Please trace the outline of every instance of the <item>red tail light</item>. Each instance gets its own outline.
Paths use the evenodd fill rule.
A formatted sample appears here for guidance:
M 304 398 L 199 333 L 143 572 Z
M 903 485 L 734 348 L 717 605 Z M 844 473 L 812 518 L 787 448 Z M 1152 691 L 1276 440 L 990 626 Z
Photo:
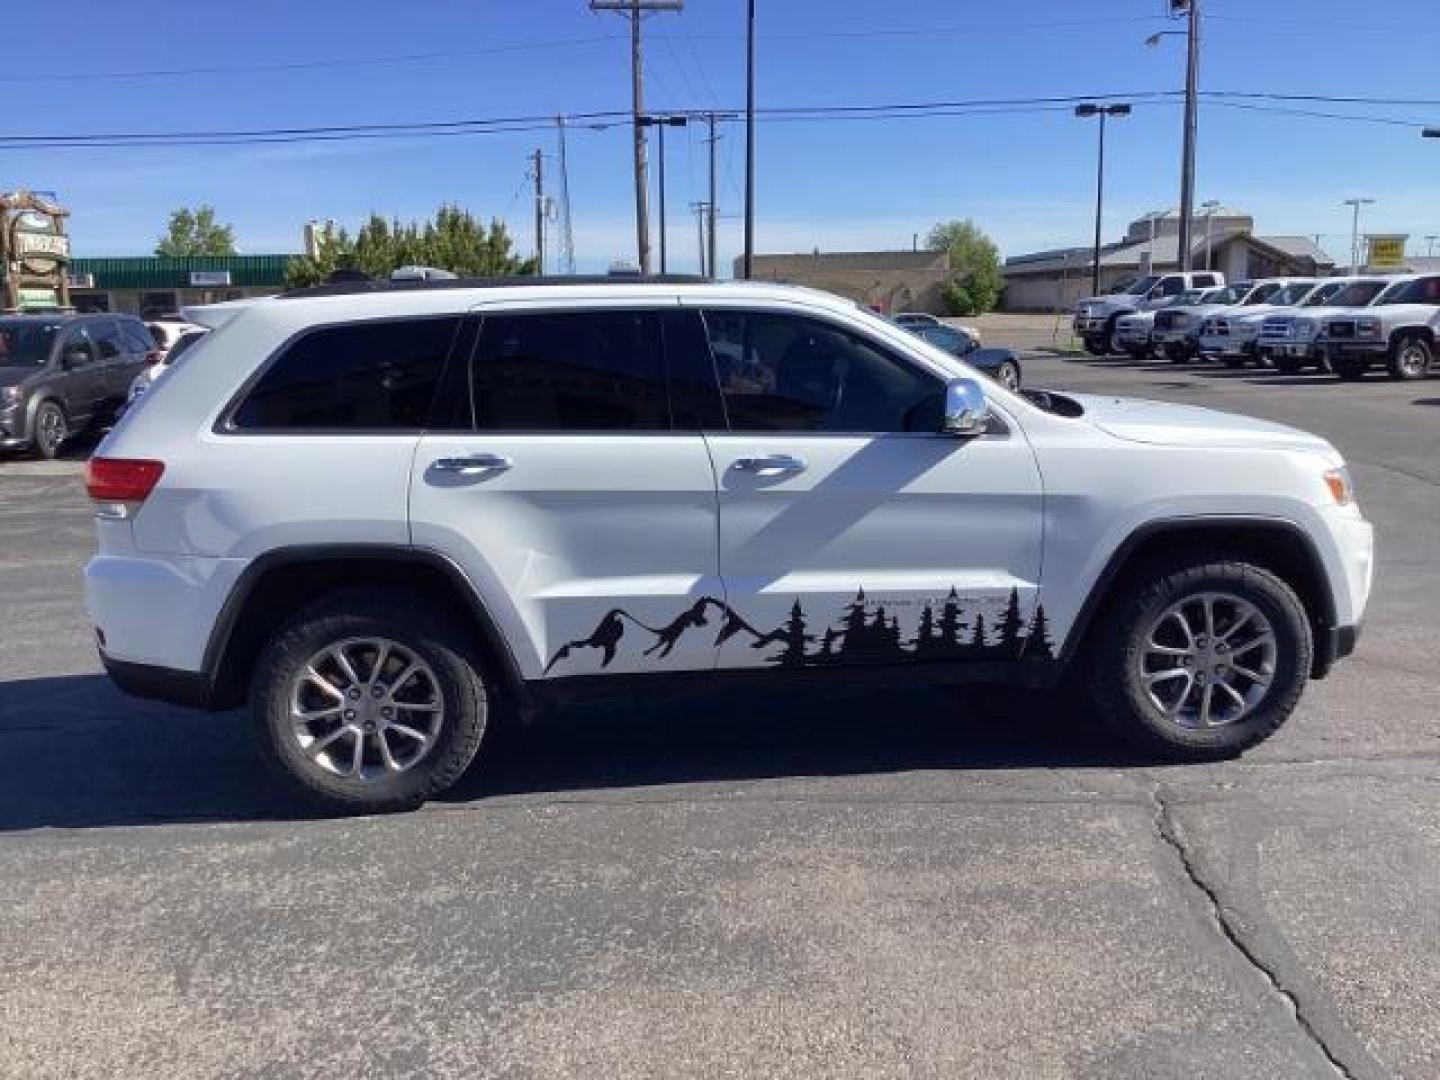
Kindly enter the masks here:
M 87 462 L 85 472 L 85 486 L 90 499 L 99 502 L 143 502 L 161 479 L 165 467 L 163 462 L 152 460 L 94 457 Z

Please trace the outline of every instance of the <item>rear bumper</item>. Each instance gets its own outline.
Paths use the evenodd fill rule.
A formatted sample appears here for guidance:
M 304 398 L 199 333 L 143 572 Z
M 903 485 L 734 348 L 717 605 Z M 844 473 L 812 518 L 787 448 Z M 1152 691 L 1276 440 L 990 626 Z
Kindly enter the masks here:
M 209 677 L 202 673 L 118 660 L 100 650 L 100 657 L 107 674 L 123 692 L 135 697 L 159 701 L 196 709 L 211 709 L 214 698 L 213 684 Z

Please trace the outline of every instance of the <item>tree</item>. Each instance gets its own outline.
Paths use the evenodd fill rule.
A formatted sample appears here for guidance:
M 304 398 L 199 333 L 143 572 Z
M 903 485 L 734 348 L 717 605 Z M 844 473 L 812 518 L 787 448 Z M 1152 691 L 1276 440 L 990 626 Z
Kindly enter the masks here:
M 971 221 L 967 219 L 940 223 L 931 228 L 926 245 L 932 250 L 949 252 L 952 278 L 943 291 L 943 297 L 952 315 L 976 315 L 993 309 L 997 304 L 1004 286 L 999 251 L 994 242 Z
M 193 210 L 184 207 L 171 211 L 165 234 L 158 240 L 155 250 L 156 256 L 177 258 L 191 256 L 228 256 L 236 254 L 232 226 L 217 223 L 214 207 L 202 204 Z
M 983 614 L 978 614 L 975 619 L 973 636 L 970 645 L 971 651 L 975 653 L 983 653 L 987 648 L 985 624 Z
M 914 647 L 913 652 L 921 658 L 930 655 L 935 643 L 935 623 L 933 610 L 930 604 L 926 604 L 923 609 L 915 639 L 912 643 Z
M 504 224 L 495 218 L 487 228 L 469 212 L 455 206 L 441 206 L 430 221 L 405 223 L 373 213 L 352 238 L 344 228 L 328 230 L 318 237 L 317 253 L 292 260 L 287 271 L 287 286 L 296 287 L 320 284 L 337 270 L 358 271 L 376 279 L 387 279 L 395 269 L 411 264 L 444 269 L 465 277 L 498 277 L 535 273 L 534 259 L 521 259 L 512 252 L 512 241 Z
M 785 650 L 771 661 L 783 666 L 794 667 L 804 666 L 806 660 L 806 643 L 813 641 L 813 636 L 807 633 L 803 611 L 797 597 L 794 603 L 790 617 L 784 629 L 779 632 L 779 639 L 785 643 Z

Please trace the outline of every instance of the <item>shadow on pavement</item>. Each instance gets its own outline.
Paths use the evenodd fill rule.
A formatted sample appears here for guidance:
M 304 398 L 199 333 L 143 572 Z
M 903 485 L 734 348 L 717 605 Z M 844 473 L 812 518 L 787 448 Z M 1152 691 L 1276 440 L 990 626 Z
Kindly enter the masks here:
M 915 770 L 980 770 L 1032 767 L 1113 767 L 1143 763 L 1096 728 L 1095 722 L 1050 698 L 974 687 L 950 690 L 900 687 L 852 693 L 722 691 L 653 702 L 576 706 L 487 742 L 481 762 L 443 801 L 453 803 L 499 795 L 536 794 L 729 780 L 879 774 Z M 244 713 L 206 714 L 130 699 L 99 674 L 0 682 L 0 831 L 52 827 L 94 827 L 154 823 L 311 818 L 325 816 L 289 794 L 265 769 Z

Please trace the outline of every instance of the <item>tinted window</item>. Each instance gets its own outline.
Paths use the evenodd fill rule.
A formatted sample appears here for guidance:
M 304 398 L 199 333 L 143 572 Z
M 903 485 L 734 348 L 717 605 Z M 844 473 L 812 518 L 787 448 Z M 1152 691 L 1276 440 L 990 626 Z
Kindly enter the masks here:
M 1345 307 L 1355 307 L 1367 305 L 1379 295 L 1388 286 L 1384 282 L 1358 282 L 1344 287 L 1334 295 L 1330 302 L 1330 306 Z
M 232 427 L 250 430 L 418 430 L 424 427 L 442 367 L 461 322 L 459 317 L 350 324 L 319 328 L 296 340 L 270 365 L 233 414 Z
M 1186 284 L 1182 278 L 1167 278 L 1162 281 L 1160 291 L 1160 296 L 1176 296 L 1183 292 Z
M 144 324 L 129 320 L 122 320 L 120 326 L 126 352 L 144 354 L 149 352 L 156 347 L 149 331 Z
M 0 319 L 0 366 L 37 366 L 45 364 L 49 359 L 52 346 L 59 329 L 58 325 L 32 322 L 24 320 L 10 320 Z
M 120 336 L 119 328 L 113 320 L 99 320 L 91 324 L 91 330 L 99 349 L 99 355 L 102 360 L 108 360 L 118 358 L 125 351 Z
M 1384 305 L 1401 304 L 1440 304 L 1440 278 L 1430 277 L 1415 280 L 1401 284 L 1389 291 L 1379 303 Z
M 196 330 L 184 333 L 177 338 L 174 344 L 165 355 L 164 362 L 167 366 L 172 366 L 199 341 L 203 338 L 208 331 L 202 330 Z
M 714 310 L 704 315 L 731 430 L 775 430 L 871 433 L 938 430 L 942 390 L 939 380 L 906 364 L 849 331 L 821 321 L 787 314 Z
M 486 315 L 472 363 L 475 420 L 478 429 L 497 431 L 665 431 L 671 427 L 656 317 L 641 311 L 576 311 Z
M 96 347 L 89 328 L 83 324 L 76 324 L 68 330 L 62 343 L 62 354 L 68 366 L 82 366 L 94 362 L 96 357 Z
M 1207 273 L 1205 274 L 1195 274 L 1193 281 L 1195 286 L 1204 287 L 1213 286 L 1216 282 L 1216 275 Z

